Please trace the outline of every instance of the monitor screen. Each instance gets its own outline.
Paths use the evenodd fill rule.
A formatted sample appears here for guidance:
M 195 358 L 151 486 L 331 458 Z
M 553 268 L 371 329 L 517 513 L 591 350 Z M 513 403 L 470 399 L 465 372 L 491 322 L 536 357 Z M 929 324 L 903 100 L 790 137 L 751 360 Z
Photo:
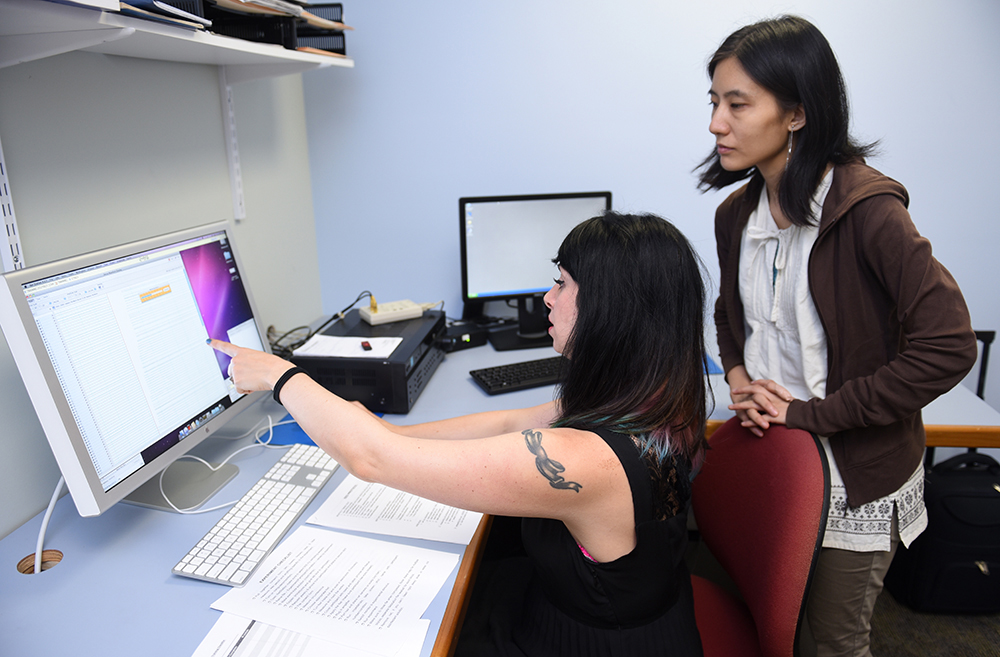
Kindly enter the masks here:
M 497 349 L 540 346 L 548 342 L 546 312 L 541 299 L 559 273 L 552 262 L 565 236 L 579 223 L 611 209 L 611 192 L 583 192 L 578 193 L 477 197 L 464 197 L 459 200 L 462 288 L 467 318 L 480 312 L 483 302 L 518 299 L 519 325 L 510 344 L 497 331 L 490 334 L 491 341 Z
M 211 348 L 205 341 L 216 338 L 261 350 L 268 350 L 227 224 L 223 222 L 7 273 L 0 289 L 0 324 L 48 441 L 81 516 L 100 514 L 210 435 L 260 397 L 237 394 L 228 373 L 229 357 Z

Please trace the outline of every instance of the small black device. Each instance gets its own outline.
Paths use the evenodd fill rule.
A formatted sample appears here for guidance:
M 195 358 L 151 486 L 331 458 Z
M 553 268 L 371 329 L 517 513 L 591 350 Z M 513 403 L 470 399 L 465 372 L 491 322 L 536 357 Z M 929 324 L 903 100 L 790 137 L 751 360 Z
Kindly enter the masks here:
M 487 341 L 488 329 L 473 322 L 457 321 L 447 327 L 440 337 L 439 344 L 443 350 L 447 353 L 485 345 Z
M 472 379 L 490 395 L 526 389 L 554 384 L 560 380 L 567 360 L 561 356 L 552 357 L 497 366 L 469 371 Z
M 444 311 L 425 310 L 422 317 L 372 326 L 362 320 L 358 309 L 353 309 L 342 319 L 322 331 L 322 335 L 367 338 L 399 337 L 403 340 L 387 358 L 292 356 L 292 362 L 305 370 L 317 383 L 346 400 L 360 402 L 373 412 L 397 413 L 404 414 L 408 412 L 444 358 L 444 352 L 437 343 L 445 325 Z

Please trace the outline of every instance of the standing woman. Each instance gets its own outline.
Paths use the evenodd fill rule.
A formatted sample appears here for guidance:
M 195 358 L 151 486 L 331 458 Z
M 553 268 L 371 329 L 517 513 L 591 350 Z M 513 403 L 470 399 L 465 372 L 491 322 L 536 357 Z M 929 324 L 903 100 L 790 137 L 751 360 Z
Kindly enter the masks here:
M 744 426 L 763 438 L 771 422 L 807 430 L 821 436 L 831 464 L 832 496 L 826 533 L 808 601 L 807 616 L 820 655 L 869 655 L 870 615 L 899 540 L 908 545 L 925 527 L 922 458 L 925 441 L 920 409 L 958 383 L 973 366 L 978 351 L 964 299 L 953 277 L 931 254 L 931 244 L 919 235 L 907 212 L 908 194 L 902 185 L 864 164 L 872 149 L 850 138 L 846 89 L 832 48 L 816 27 L 799 17 L 785 16 L 741 28 L 724 41 L 708 64 L 715 150 L 700 166 L 700 188 L 705 191 L 749 179 L 717 208 L 715 227 L 721 279 L 715 314 L 720 352 L 735 411 Z
M 311 438 L 354 475 L 453 506 L 496 515 L 521 517 L 527 569 L 503 580 L 485 605 L 482 634 L 471 637 L 469 655 L 637 657 L 667 654 L 692 657 L 702 654 L 694 618 L 690 578 L 684 562 L 691 467 L 703 451 L 706 408 L 705 350 L 703 341 L 704 295 L 700 260 L 678 229 L 656 216 L 608 214 L 585 221 L 571 231 L 558 250 L 559 279 L 545 296 L 555 350 L 568 357 L 568 368 L 556 401 L 529 409 L 491 412 L 409 427 L 396 427 L 333 395 L 283 359 L 217 341 L 212 345 L 232 356 L 234 382 L 240 391 L 271 390 Z

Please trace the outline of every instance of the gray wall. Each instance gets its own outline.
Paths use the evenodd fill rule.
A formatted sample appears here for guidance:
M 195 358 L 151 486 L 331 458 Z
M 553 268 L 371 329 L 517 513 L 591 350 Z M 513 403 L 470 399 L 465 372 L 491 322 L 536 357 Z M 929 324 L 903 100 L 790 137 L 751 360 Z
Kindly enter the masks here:
M 1000 4 L 990 0 L 841 0 L 715 0 L 711 3 L 656 0 L 509 0 L 502 2 L 380 0 L 345 4 L 345 19 L 358 29 L 348 35 L 348 50 L 357 62 L 356 74 L 335 83 L 312 74 L 303 75 L 320 253 L 337 254 L 321 265 L 324 308 L 328 311 L 344 306 L 360 289 L 369 289 L 381 300 L 445 301 L 450 316 L 461 313 L 457 200 L 461 196 L 611 189 L 617 210 L 652 211 L 671 219 L 693 240 L 714 276 L 718 276 L 711 217 L 725 193 L 698 194 L 691 170 L 712 148 L 705 62 L 724 37 L 747 22 L 785 12 L 803 14 L 824 32 L 838 55 L 851 95 L 854 133 L 863 140 L 881 140 L 882 155 L 870 162 L 909 188 L 913 220 L 963 288 L 976 328 L 1000 330 L 1000 308 L 995 285 L 1000 230 L 994 194 L 1000 125 L 994 118 L 1000 97 Z M 1000 346 L 987 385 L 987 401 L 1000 409 Z
M 29 265 L 174 230 L 233 217 L 217 70 L 214 66 L 179 64 L 75 52 L 0 70 L 0 132 L 25 260 Z M 301 78 L 293 76 L 233 85 L 247 218 L 236 227 L 236 239 L 264 321 L 284 330 L 314 320 L 321 312 L 321 304 Z M 60 475 L 4 341 L 0 346 L 0 454 L 0 536 L 4 536 L 44 508 Z M 328 71 L 334 78 L 344 71 Z

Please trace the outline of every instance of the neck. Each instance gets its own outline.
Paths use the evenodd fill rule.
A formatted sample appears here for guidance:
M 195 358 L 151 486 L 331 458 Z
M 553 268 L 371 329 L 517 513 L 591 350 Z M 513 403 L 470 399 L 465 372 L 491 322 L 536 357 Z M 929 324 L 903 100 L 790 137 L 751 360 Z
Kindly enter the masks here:
M 780 206 L 778 193 L 779 189 L 780 174 L 770 176 L 764 175 L 765 186 L 767 190 L 769 210 L 775 223 L 779 229 L 789 228 L 792 224 L 785 216 Z

